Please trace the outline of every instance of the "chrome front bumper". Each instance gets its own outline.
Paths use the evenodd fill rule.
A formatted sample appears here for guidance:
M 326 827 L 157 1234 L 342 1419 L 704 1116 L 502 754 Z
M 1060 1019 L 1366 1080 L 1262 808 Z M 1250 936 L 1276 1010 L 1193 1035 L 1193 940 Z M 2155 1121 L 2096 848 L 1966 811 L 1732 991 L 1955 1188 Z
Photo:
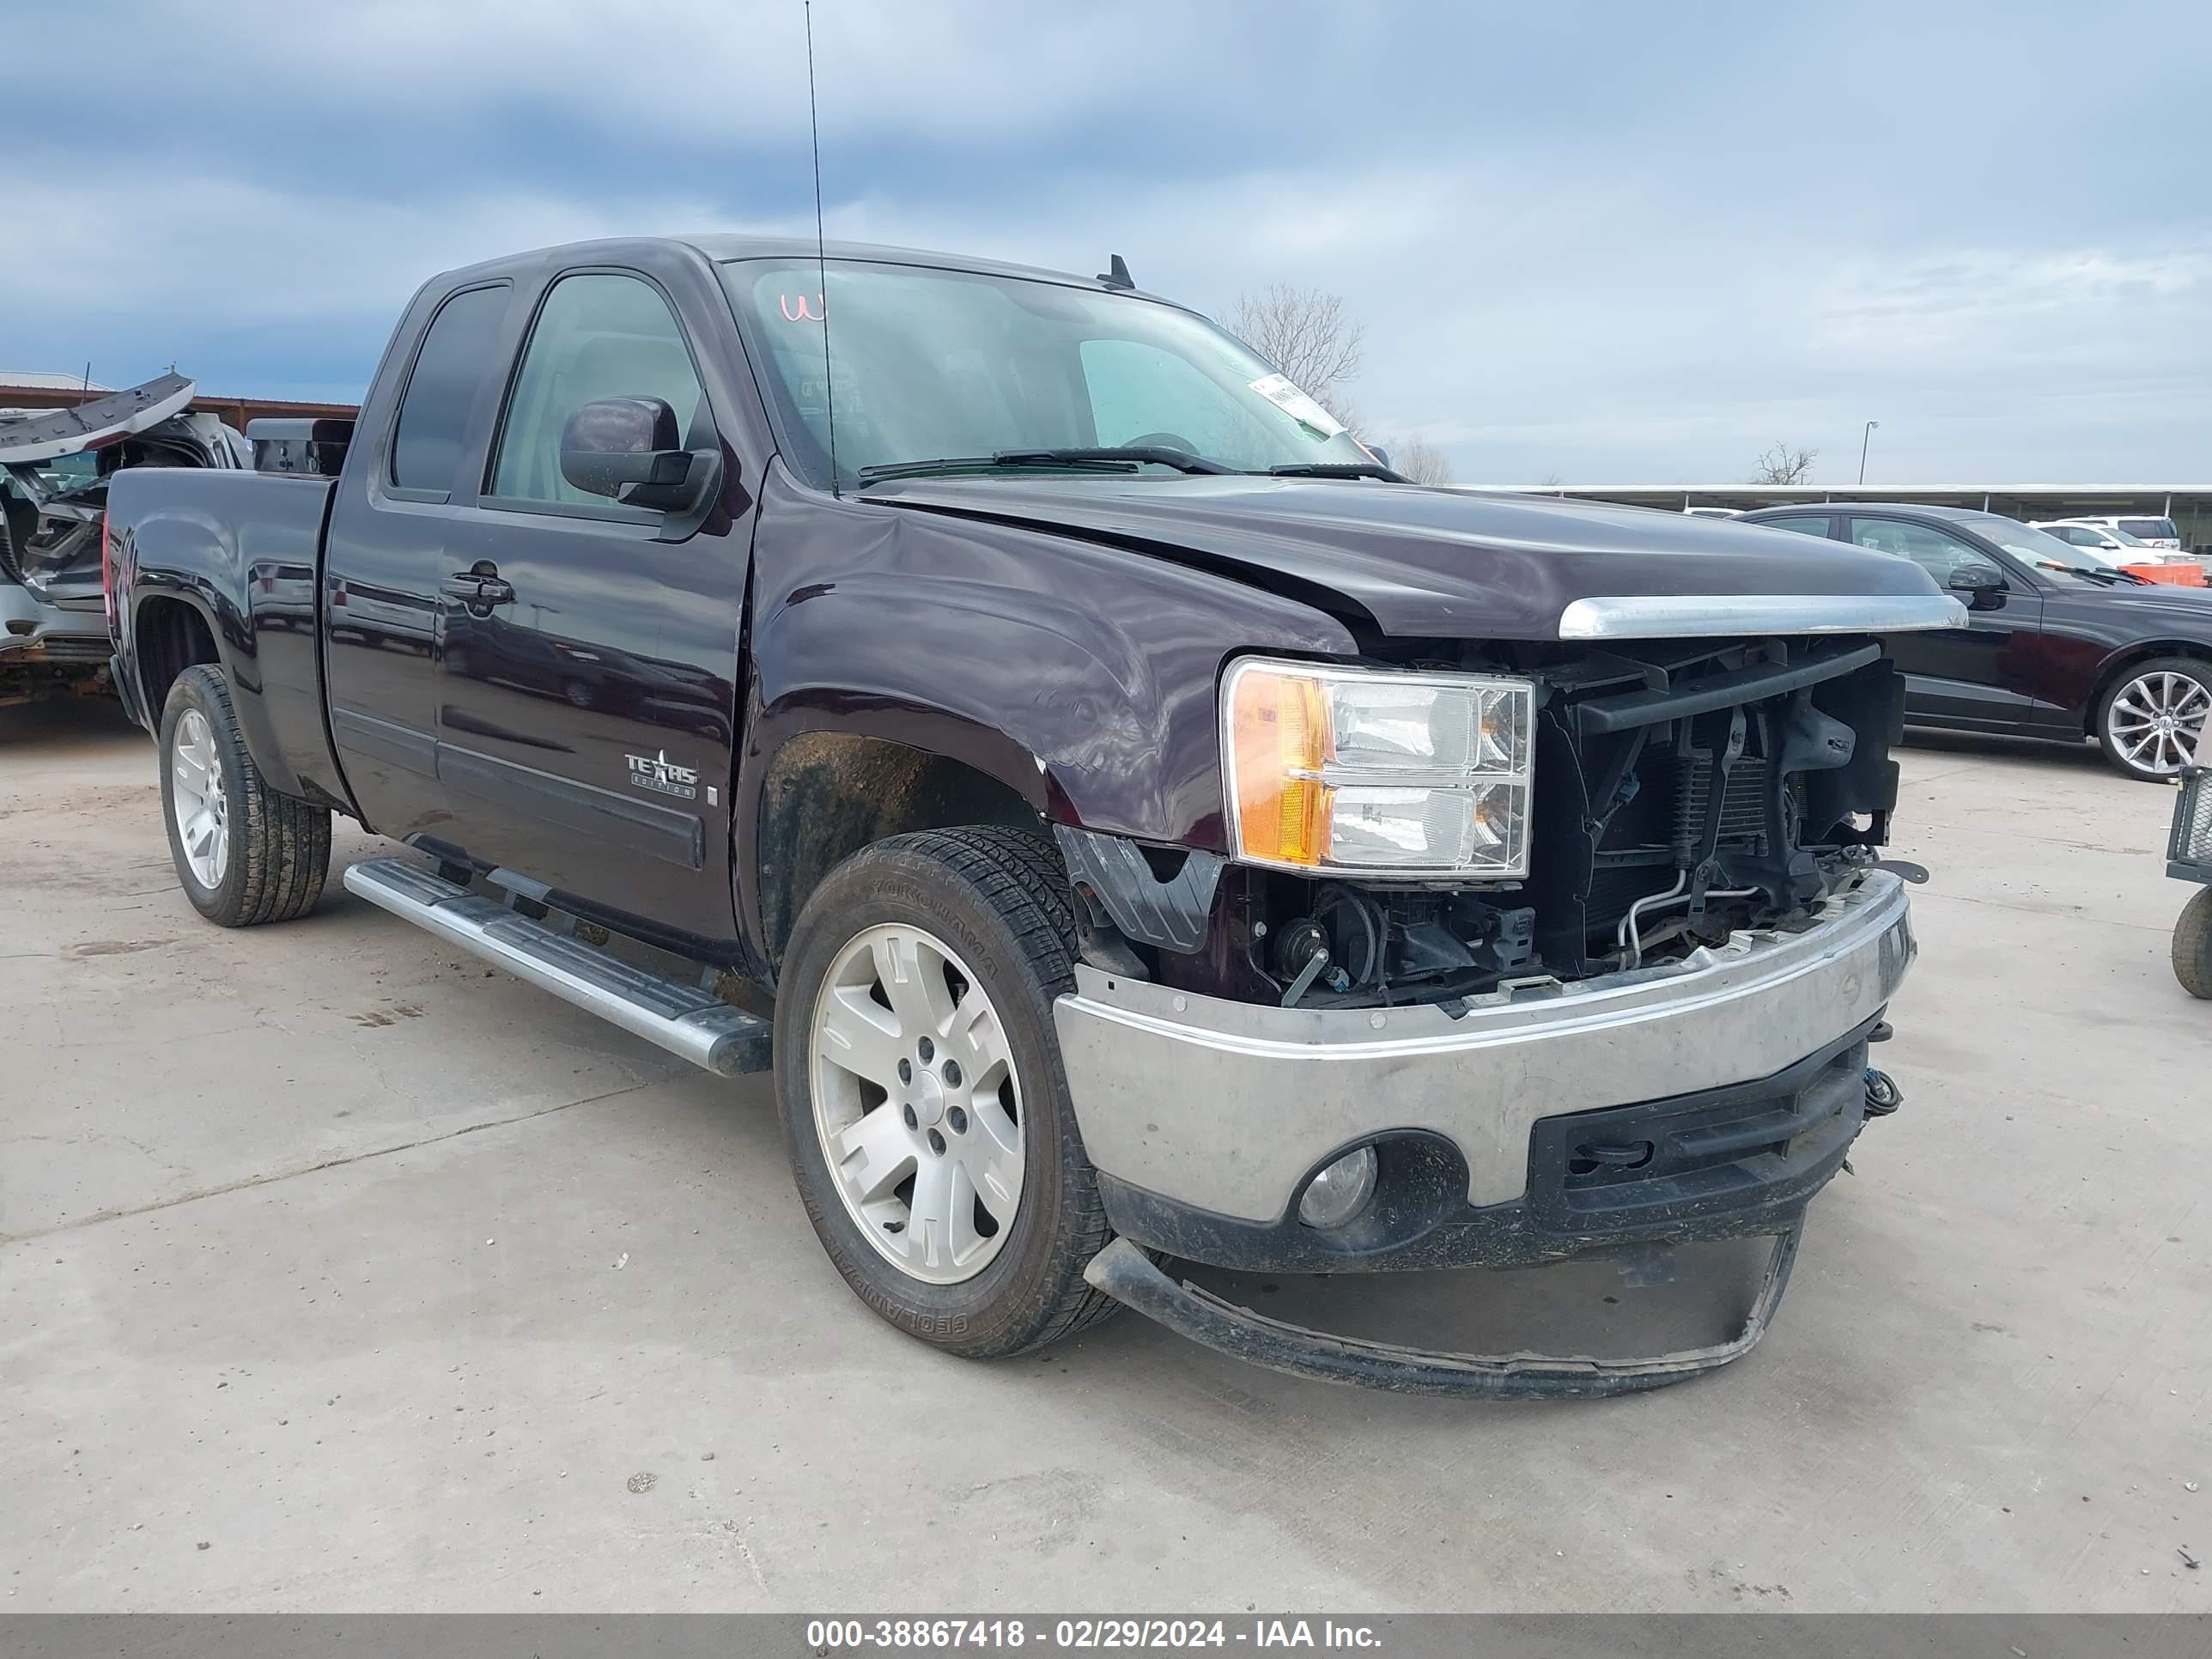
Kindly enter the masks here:
M 1243 1221 L 1281 1220 L 1304 1180 L 1335 1153 L 1369 1137 L 1396 1130 L 1428 1130 L 1454 1142 L 1470 1171 L 1468 1201 L 1476 1206 L 1511 1202 L 1526 1190 L 1531 1127 L 1544 1118 L 1684 1095 L 1769 1077 L 1875 1018 L 1898 989 L 1916 954 L 1904 881 L 1887 871 L 1866 870 L 1823 902 L 1805 932 L 1744 931 L 1676 963 L 1560 985 L 1532 986 L 1468 1000 L 1457 1018 L 1434 1004 L 1365 1011 L 1287 1009 L 1203 997 L 1078 965 L 1078 991 L 1057 1000 L 1054 1018 L 1076 1115 L 1091 1160 L 1102 1172 L 1167 1200 Z

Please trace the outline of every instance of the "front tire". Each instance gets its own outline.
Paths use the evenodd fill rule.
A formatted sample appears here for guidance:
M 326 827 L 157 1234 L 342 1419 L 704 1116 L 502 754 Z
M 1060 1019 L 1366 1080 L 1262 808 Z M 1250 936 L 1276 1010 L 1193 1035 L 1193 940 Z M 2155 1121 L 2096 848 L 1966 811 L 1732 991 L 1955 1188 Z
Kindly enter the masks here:
M 219 667 L 200 664 L 183 670 L 172 686 L 164 706 L 159 741 L 164 817 L 179 884 L 196 910 L 212 922 L 232 927 L 295 919 L 314 908 L 327 877 L 331 826 L 330 811 L 271 789 L 260 775 L 240 734 L 226 679 Z
M 902 836 L 867 847 L 834 870 L 808 901 L 791 935 L 778 988 L 775 1042 L 778 1100 L 799 1194 L 819 1238 L 846 1283 L 878 1315 L 919 1340 L 967 1358 L 1000 1357 L 1041 1347 L 1094 1324 L 1119 1305 L 1084 1282 L 1083 1270 L 1111 1237 L 1074 1118 L 1051 1017 L 1054 998 L 1073 987 L 1073 925 L 1065 872 L 1050 843 L 1022 830 L 979 827 Z
M 2096 726 L 2098 738 L 2109 762 L 2124 775 L 2143 781 L 2169 781 L 2191 761 L 2208 716 L 2212 714 L 2212 663 L 2193 657 L 2171 657 L 2130 665 L 2106 691 L 2098 708 Z
M 2184 908 L 2172 940 L 2172 962 L 2177 979 L 2188 993 L 2197 999 L 2212 1000 L 2212 886 L 2202 887 Z

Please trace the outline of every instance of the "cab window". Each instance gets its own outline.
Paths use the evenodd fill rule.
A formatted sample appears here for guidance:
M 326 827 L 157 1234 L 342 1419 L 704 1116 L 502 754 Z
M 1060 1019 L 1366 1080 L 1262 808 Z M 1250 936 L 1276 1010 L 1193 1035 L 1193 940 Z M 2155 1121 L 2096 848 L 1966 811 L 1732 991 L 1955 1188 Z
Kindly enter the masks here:
M 493 354 L 510 291 L 504 284 L 463 290 L 445 300 L 427 329 L 406 386 L 395 423 L 390 464 L 389 483 L 399 489 L 438 491 L 453 489 L 471 412 L 492 368 Z
M 610 398 L 656 398 L 670 405 L 690 447 L 703 442 L 704 393 L 677 319 L 658 290 L 641 278 L 615 273 L 581 273 L 562 278 L 550 289 L 529 336 L 495 451 L 489 495 L 507 501 L 607 507 L 606 499 L 572 486 L 561 474 L 558 447 L 567 421 L 587 403 Z

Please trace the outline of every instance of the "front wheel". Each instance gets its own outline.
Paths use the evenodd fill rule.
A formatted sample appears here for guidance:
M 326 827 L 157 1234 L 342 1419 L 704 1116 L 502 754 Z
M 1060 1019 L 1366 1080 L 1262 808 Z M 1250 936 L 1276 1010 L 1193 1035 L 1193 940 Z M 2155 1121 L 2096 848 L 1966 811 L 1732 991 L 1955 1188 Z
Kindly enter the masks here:
M 2098 712 L 2097 735 L 2109 761 L 2124 774 L 2140 780 L 2159 781 L 2172 779 L 2191 761 L 2212 708 L 2212 665 L 2197 658 L 2176 657 L 2153 660 L 2128 668 L 2104 696 Z
M 240 734 L 227 682 L 220 668 L 202 664 L 184 669 L 172 686 L 163 708 L 159 740 L 163 807 L 174 865 L 185 896 L 203 916 L 227 927 L 295 919 L 312 909 L 322 892 L 329 862 L 331 823 L 329 811 L 271 789 L 263 779 Z
M 1073 921 L 1065 873 L 1050 843 L 1021 830 L 980 827 L 897 836 L 863 849 L 834 870 L 808 901 L 792 934 L 778 988 L 775 1045 L 779 1103 L 800 1196 L 822 1243 L 849 1286 L 880 1316 L 915 1337 L 964 1357 L 1000 1357 L 1042 1346 L 1092 1324 L 1119 1305 L 1086 1285 L 1082 1272 L 1110 1236 L 1076 1126 L 1052 1023 L 1053 999 L 1073 986 Z
M 2212 1000 L 2212 885 L 2200 889 L 2185 907 L 2178 923 L 2172 940 L 2172 962 L 2178 981 L 2193 997 Z

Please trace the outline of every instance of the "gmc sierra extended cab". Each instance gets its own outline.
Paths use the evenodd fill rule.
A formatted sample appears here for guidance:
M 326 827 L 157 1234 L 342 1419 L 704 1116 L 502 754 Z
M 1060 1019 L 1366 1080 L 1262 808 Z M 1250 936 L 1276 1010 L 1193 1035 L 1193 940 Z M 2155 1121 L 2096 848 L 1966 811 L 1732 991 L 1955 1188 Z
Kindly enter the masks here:
M 112 480 L 106 523 L 118 686 L 156 741 L 177 875 L 198 910 L 226 927 L 294 919 L 317 903 L 337 812 L 412 848 L 346 870 L 349 890 L 718 1074 L 772 1069 L 797 1184 L 822 1243 L 860 1297 L 904 1332 L 964 1356 L 1006 1356 L 1069 1335 L 1124 1303 L 1204 1342 L 1307 1376 L 1467 1395 L 1618 1394 L 1714 1367 L 1755 1342 L 1782 1290 L 1806 1206 L 1895 1091 L 1866 1059 L 1914 952 L 1901 875 L 1883 864 L 1901 694 L 1885 637 L 1960 623 L 1962 609 L 1908 560 L 1728 522 L 1410 485 L 1238 340 L 1129 283 L 898 250 L 714 237 L 600 242 L 515 256 L 434 278 L 407 307 L 355 423 L 255 422 L 258 471 L 132 470 Z M 1174 1277 L 1175 1260 L 1299 1273 L 1525 1263 L 1756 1234 L 1776 1241 L 1765 1282 L 1735 1341 L 1645 1359 L 1439 1353 L 1282 1325 Z

